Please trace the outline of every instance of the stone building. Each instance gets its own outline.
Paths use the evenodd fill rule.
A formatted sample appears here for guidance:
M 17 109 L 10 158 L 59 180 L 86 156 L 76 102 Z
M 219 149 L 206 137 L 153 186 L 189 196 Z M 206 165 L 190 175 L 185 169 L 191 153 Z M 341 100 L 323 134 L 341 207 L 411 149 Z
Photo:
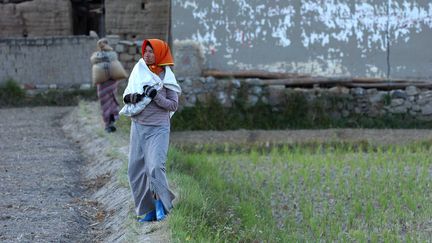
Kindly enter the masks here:
M 91 29 L 99 34 L 99 36 L 112 35 L 118 35 L 122 39 L 134 39 L 157 38 L 168 40 L 170 24 L 170 1 L 166 0 L 0 0 L 0 38 L 31 37 L 63 36 L 72 35 L 88 35 Z
M 66 0 L 35 0 L 31 1 L 21 0 L 0 0 L 0 38 L 28 37 L 43 36 L 59 36 L 72 35 L 72 23 L 71 2 Z

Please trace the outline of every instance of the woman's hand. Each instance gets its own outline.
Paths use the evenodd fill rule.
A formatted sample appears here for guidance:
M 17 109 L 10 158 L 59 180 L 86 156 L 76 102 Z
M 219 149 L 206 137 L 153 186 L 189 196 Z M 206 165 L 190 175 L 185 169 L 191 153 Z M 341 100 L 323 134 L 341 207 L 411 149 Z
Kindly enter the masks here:
M 131 94 L 127 94 L 124 98 L 124 102 L 127 104 L 135 104 L 142 100 L 144 96 L 144 95 L 137 93 L 133 93 Z
M 152 99 L 157 95 L 157 91 L 153 86 L 145 85 L 144 87 L 143 85 L 144 94 L 148 97 Z

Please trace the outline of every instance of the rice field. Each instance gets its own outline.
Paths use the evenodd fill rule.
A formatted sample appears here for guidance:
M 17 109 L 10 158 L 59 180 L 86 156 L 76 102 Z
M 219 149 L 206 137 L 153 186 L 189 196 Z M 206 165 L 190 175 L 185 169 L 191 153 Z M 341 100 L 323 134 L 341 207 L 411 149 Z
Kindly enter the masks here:
M 289 242 L 300 241 L 315 242 L 319 241 L 366 242 L 430 242 L 432 238 L 432 147 L 424 145 L 379 147 L 364 146 L 330 146 L 304 147 L 299 145 L 294 147 L 279 147 L 264 152 L 254 149 L 247 151 L 191 151 L 171 148 L 168 169 L 171 178 L 178 187 L 180 198 L 169 220 L 174 242 L 208 242 Z

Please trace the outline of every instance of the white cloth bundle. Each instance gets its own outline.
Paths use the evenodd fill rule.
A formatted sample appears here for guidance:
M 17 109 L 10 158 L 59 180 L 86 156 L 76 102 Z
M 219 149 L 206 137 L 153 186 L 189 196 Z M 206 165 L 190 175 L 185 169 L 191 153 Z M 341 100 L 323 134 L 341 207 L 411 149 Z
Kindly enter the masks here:
M 152 86 L 158 90 L 159 90 L 163 87 L 170 89 L 180 94 L 181 92 L 181 88 L 178 84 L 176 80 L 175 76 L 169 66 L 165 66 L 165 75 L 163 81 L 159 76 L 154 73 L 150 71 L 144 60 L 141 58 L 135 65 L 130 75 L 127 86 L 123 94 L 123 98 L 128 94 L 136 93 L 143 94 L 143 86 L 148 85 Z M 142 111 L 152 100 L 148 97 L 144 97 L 141 101 L 135 104 L 127 104 L 120 110 L 120 114 L 130 117 L 136 115 Z M 171 112 L 171 117 L 175 112 Z

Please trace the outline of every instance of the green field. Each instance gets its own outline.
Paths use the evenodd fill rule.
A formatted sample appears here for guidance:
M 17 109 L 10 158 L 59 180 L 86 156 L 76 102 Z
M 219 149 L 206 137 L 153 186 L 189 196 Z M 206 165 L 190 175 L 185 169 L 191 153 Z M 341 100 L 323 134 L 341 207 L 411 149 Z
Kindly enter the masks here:
M 264 152 L 256 150 L 237 152 L 228 149 L 224 152 L 209 149 L 205 152 L 201 152 L 171 148 L 168 171 L 170 179 L 177 185 L 180 198 L 169 219 L 174 241 L 211 242 L 287 242 L 300 241 L 315 242 L 319 241 L 396 242 L 426 242 L 432 240 L 432 159 L 430 146 L 424 144 L 401 147 L 364 147 L 344 145 L 339 146 L 283 147 Z
M 187 144 L 171 146 L 167 166 L 168 177 L 174 190 L 178 196 L 178 200 L 168 219 L 173 242 L 324 242 L 432 242 L 432 147 L 430 142 L 426 142 L 401 146 L 372 146 L 364 142 L 352 144 L 334 142 L 326 144 L 314 142 L 307 144 L 267 146 L 253 148 L 230 144 L 192 146 Z M 127 144 L 129 120 L 123 118 L 118 122 L 120 134 L 123 139 L 120 144 Z M 127 159 L 124 157 L 124 165 L 119 171 L 120 184 L 127 187 Z M 113 152 L 111 157 L 119 157 Z

